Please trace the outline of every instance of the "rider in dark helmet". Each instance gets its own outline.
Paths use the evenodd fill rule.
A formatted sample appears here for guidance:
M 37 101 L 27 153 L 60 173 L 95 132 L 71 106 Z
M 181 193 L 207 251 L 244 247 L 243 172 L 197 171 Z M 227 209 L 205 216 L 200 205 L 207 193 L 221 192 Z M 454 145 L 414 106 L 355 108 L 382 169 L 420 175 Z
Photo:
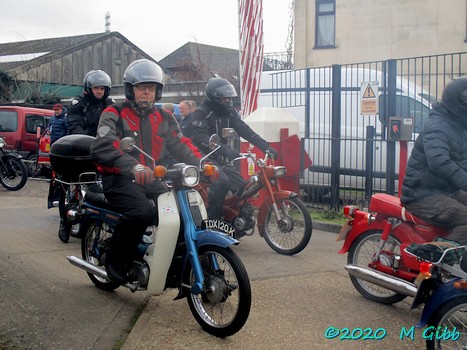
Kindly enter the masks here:
M 105 108 L 116 101 L 108 97 L 111 89 L 111 79 L 103 70 L 91 70 L 84 76 L 83 83 L 84 93 L 74 98 L 68 110 L 68 134 L 84 134 L 92 136 L 96 136 L 97 127 L 100 115 Z M 67 220 L 64 206 L 65 194 L 63 185 L 60 185 L 59 194 L 61 196 L 59 199 L 60 225 L 58 235 L 60 240 L 66 244 L 69 240 L 72 225 Z
M 424 220 L 432 224 L 451 229 L 450 238 L 467 245 L 467 84 L 467 76 L 454 79 L 445 86 L 442 95 L 442 100 L 438 103 L 434 104 L 420 134 L 415 142 L 414 147 L 408 162 L 406 173 L 403 183 L 401 201 L 409 211 Z
M 153 207 L 147 197 L 155 192 L 154 186 L 153 161 L 137 151 L 125 153 L 119 149 L 119 140 L 125 137 L 135 138 L 135 145 L 151 156 L 157 164 L 161 164 L 168 154 L 179 162 L 198 165 L 202 154 L 193 145 L 190 140 L 182 135 L 175 119 L 170 112 L 155 106 L 155 102 L 162 97 L 163 79 L 162 69 L 154 62 L 146 59 L 140 59 L 131 63 L 125 71 L 123 78 L 126 100 L 121 104 L 110 106 L 104 110 L 100 119 L 96 139 L 91 148 L 92 156 L 102 174 L 102 184 L 107 201 L 120 211 L 123 215 L 115 230 L 106 252 L 105 263 L 107 273 L 113 281 L 123 284 L 128 280 L 128 273 L 131 269 L 134 256 L 137 252 L 138 245 L 147 227 L 153 223 L 154 217 Z
M 111 79 L 103 70 L 91 70 L 84 76 L 83 83 L 84 93 L 76 97 L 72 100 L 68 115 L 69 129 L 69 134 L 86 134 L 92 136 L 96 136 L 97 125 L 99 120 L 100 115 L 105 108 L 115 102 L 114 100 L 108 97 L 111 89 Z
M 215 161 L 222 162 L 226 160 L 230 161 L 239 156 L 238 150 L 231 148 L 227 145 L 227 140 L 222 137 L 222 128 L 232 128 L 237 132 L 239 136 L 245 139 L 259 148 L 264 152 L 269 152 L 272 157 L 277 158 L 279 154 L 270 145 L 250 128 L 241 118 L 237 112 L 233 107 L 233 97 L 238 96 L 235 88 L 230 82 L 225 79 L 219 78 L 213 78 L 208 81 L 205 90 L 207 99 L 201 103 L 193 114 L 191 125 L 192 131 L 192 139 L 194 144 L 205 153 L 210 152 L 209 145 L 209 139 L 212 134 L 218 134 L 221 138 L 222 148 L 215 155 Z M 209 197 L 208 214 L 209 218 L 214 219 L 219 219 L 222 214 L 223 203 L 227 192 L 231 189 L 236 191 L 242 184 L 243 180 L 240 174 L 234 167 L 229 167 L 227 173 L 221 170 L 218 179 L 211 185 Z

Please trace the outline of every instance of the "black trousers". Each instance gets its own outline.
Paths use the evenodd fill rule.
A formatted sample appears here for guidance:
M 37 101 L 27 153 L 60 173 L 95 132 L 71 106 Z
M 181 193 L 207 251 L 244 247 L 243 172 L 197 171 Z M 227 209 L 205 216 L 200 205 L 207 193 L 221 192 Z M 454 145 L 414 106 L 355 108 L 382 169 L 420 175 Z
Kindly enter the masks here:
M 154 207 L 148 197 L 150 188 L 141 186 L 133 182 L 131 178 L 117 175 L 111 175 L 109 176 L 103 176 L 102 180 L 104 192 L 107 200 L 113 206 L 123 215 L 120 222 L 116 228 L 110 243 L 110 248 L 112 252 L 112 256 L 119 260 L 132 261 L 137 251 L 138 245 L 148 226 L 152 225 L 154 218 Z
M 424 198 L 404 205 L 410 212 L 431 224 L 452 229 L 448 237 L 449 238 L 459 242 L 464 245 L 467 244 L 467 192 L 460 190 L 452 194 L 438 194 Z
M 243 178 L 236 168 L 232 166 L 228 166 L 223 168 L 219 167 L 219 176 L 213 184 L 209 187 L 208 210 L 208 217 L 211 219 L 217 219 L 221 218 L 223 210 L 223 205 L 226 195 L 229 190 L 233 191 L 235 193 L 246 184 L 245 180 Z

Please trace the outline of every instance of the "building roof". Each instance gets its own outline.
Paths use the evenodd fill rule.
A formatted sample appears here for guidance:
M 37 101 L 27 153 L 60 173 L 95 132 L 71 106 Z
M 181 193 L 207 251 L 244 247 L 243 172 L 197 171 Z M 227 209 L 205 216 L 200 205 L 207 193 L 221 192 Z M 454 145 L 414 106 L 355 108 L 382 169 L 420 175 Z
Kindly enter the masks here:
M 103 33 L 98 33 L 72 36 L 55 38 L 41 39 L 8 43 L 0 44 L 0 69 L 7 72 L 25 65 L 37 65 L 48 60 L 57 55 L 64 55 L 82 47 L 88 46 L 107 37 L 116 36 L 139 51 L 143 57 L 150 59 L 154 61 L 154 59 L 128 40 L 128 39 L 118 32 L 105 32 Z
M 223 76 L 227 74 L 238 74 L 239 68 L 239 52 L 238 50 L 202 44 L 192 42 L 188 42 L 158 62 L 177 79 L 176 72 L 182 69 L 195 69 L 202 66 L 207 68 L 203 75 L 205 79 L 211 77 L 216 74 Z

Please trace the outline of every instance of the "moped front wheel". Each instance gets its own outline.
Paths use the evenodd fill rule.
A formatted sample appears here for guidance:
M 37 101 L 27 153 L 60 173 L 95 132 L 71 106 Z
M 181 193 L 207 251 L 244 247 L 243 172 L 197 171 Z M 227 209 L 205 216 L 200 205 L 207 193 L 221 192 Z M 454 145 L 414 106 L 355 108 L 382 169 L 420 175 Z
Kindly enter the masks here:
M 25 186 L 28 176 L 28 170 L 25 164 L 19 158 L 11 157 L 4 157 L 0 166 L 0 182 L 2 186 L 8 190 L 13 191 L 19 190 Z
M 199 252 L 199 257 L 204 277 L 204 282 L 203 291 L 199 294 L 192 294 L 188 295 L 187 300 L 191 311 L 196 320 L 205 331 L 215 336 L 223 338 L 234 334 L 240 330 L 246 322 L 251 308 L 251 288 L 248 275 L 243 264 L 237 255 L 229 248 L 225 248 L 217 246 L 203 246 Z M 194 273 L 190 266 L 189 277 L 190 286 L 194 284 L 195 280 Z
M 426 339 L 426 346 L 427 350 L 449 349 L 467 349 L 467 295 L 462 295 L 447 302 L 439 307 L 433 314 L 431 318 L 428 322 L 428 327 L 424 332 L 424 336 Z
M 298 197 L 280 199 L 276 201 L 278 209 L 281 214 L 281 220 L 277 221 L 272 204 L 269 208 L 265 218 L 264 227 L 264 238 L 269 246 L 278 253 L 285 255 L 293 255 L 302 251 L 308 244 L 311 238 L 312 232 L 312 219 L 307 207 Z
M 80 234 L 82 238 L 81 244 L 82 254 L 82 258 L 87 261 L 87 262 L 104 269 L 102 256 L 104 253 L 112 234 L 107 224 L 98 222 L 97 220 L 88 220 L 80 224 Z M 97 288 L 107 291 L 112 291 L 121 286 L 117 283 L 107 280 L 88 272 L 88 276 Z
M 376 254 L 381 237 L 382 230 L 372 230 L 362 234 L 355 240 L 350 248 L 347 259 L 348 264 L 368 267 Z M 366 298 L 384 304 L 392 304 L 404 300 L 406 296 L 350 275 L 351 282 L 360 294 Z M 400 255 L 400 247 L 401 243 L 393 236 L 389 236 L 387 241 L 383 250 L 378 258 L 383 259 L 390 265 L 392 256 L 396 255 Z

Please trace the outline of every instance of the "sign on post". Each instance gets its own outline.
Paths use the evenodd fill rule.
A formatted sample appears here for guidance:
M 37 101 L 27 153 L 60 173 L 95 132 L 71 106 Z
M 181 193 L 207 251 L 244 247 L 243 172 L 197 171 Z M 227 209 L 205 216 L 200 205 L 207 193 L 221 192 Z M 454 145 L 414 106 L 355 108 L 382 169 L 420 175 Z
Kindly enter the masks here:
M 378 106 L 378 82 L 363 82 L 361 86 L 360 97 L 361 95 L 361 115 L 375 115 L 379 113 Z

